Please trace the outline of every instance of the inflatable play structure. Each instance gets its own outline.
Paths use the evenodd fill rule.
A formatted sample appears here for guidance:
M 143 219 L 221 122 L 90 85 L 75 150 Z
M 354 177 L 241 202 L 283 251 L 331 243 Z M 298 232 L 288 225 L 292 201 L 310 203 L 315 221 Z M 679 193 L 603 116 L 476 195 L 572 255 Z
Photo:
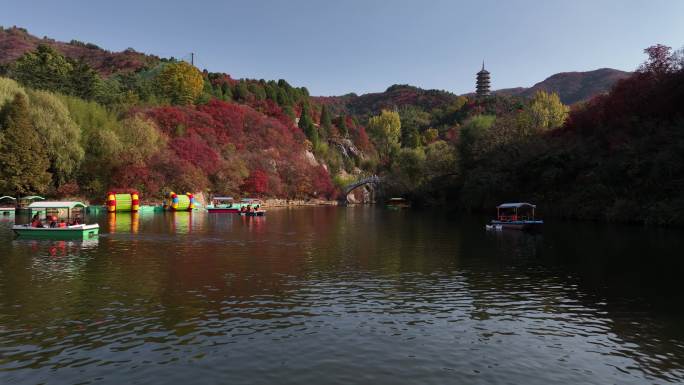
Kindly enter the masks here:
M 107 211 L 111 213 L 116 212 L 138 212 L 140 207 L 139 202 L 139 196 L 138 192 L 134 192 L 129 193 L 125 193 L 109 192 L 107 195 Z
M 168 201 L 166 205 L 168 210 L 173 211 L 192 211 L 195 207 L 195 202 L 194 197 L 192 193 L 188 193 L 181 195 L 172 192 L 169 193 L 169 197 Z

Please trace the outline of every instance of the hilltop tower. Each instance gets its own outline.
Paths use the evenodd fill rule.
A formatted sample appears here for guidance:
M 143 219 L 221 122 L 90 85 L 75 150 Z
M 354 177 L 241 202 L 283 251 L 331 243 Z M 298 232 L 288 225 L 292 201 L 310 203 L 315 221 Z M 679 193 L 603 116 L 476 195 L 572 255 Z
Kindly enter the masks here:
M 485 69 L 484 64 L 484 60 L 482 64 L 482 69 L 477 73 L 476 82 L 476 93 L 478 97 L 484 97 L 490 95 L 490 73 Z

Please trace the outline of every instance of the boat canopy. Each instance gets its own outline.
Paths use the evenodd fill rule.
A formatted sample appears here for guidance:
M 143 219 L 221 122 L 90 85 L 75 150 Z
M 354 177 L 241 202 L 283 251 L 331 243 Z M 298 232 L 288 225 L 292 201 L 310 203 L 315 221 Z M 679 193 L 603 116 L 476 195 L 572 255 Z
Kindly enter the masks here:
M 40 202 L 36 202 L 32 203 L 27 207 L 30 209 L 39 209 L 58 208 L 62 208 L 73 209 L 77 207 L 85 208 L 87 206 L 81 202 L 73 201 L 44 201 Z
M 257 198 L 244 198 L 240 200 L 243 202 L 260 202 L 261 200 Z
M 232 197 L 214 197 L 213 200 L 218 201 L 232 201 L 235 199 Z
M 32 196 L 27 196 L 21 197 L 18 199 L 25 200 L 45 200 L 45 198 L 40 196 L 34 195 L 30 195 Z
M 1 198 L 0 196 L 0 201 L 5 200 L 3 199 L 15 200 L 17 199 L 11 196 L 2 196 Z
M 530 203 L 522 202 L 518 202 L 520 203 L 504 203 L 497 206 L 498 209 L 509 208 L 518 208 L 527 207 L 536 208 L 536 205 L 534 205 Z
M 396 197 L 394 198 L 390 198 L 389 202 L 390 201 L 400 201 L 402 202 L 407 200 L 404 198 Z

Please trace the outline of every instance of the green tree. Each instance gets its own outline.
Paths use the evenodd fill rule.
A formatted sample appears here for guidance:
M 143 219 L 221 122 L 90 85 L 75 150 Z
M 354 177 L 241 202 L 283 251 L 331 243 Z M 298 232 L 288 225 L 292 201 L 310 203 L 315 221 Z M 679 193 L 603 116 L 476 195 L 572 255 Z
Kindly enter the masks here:
M 482 141 L 488 131 L 496 121 L 496 117 L 493 115 L 477 115 L 474 116 L 464 123 L 459 132 L 459 142 L 458 146 L 460 155 L 463 160 L 464 165 L 468 165 L 475 160 L 480 151 L 478 151 Z
M 458 159 L 457 154 L 454 148 L 446 142 L 442 140 L 438 140 L 426 146 L 426 174 L 431 178 L 441 178 L 447 176 L 455 176 L 459 174 L 458 165 Z
M 78 60 L 73 62 L 72 63 L 72 69 L 69 75 L 70 90 L 73 95 L 89 100 L 94 100 L 98 95 L 98 91 L 102 88 L 101 84 L 102 80 L 98 73 L 83 60 Z
M 399 111 L 401 122 L 401 144 L 403 147 L 414 148 L 421 146 L 421 141 L 420 132 L 429 126 L 430 122 L 430 114 L 417 107 L 410 105 L 408 105 L 401 108 Z
M 408 193 L 412 193 L 422 185 L 425 179 L 426 155 L 422 148 L 403 148 L 397 151 L 396 158 L 392 165 L 391 170 L 392 175 L 390 184 L 400 196 Z
M 313 122 L 309 114 L 309 108 L 307 104 L 303 104 L 298 126 L 304 133 L 311 142 L 314 149 L 318 148 L 320 142 L 319 139 L 318 131 Z
M 34 51 L 26 53 L 15 62 L 13 67 L 10 72 L 12 76 L 24 85 L 33 88 L 60 92 L 69 94 L 72 90 L 71 83 L 71 74 L 73 67 L 71 63 L 61 54 L 49 46 L 42 44 Z
M 341 136 L 343 137 L 347 137 L 349 133 L 349 130 L 346 123 L 346 118 L 344 115 L 340 115 L 336 120 L 336 125 Z
M 82 190 L 93 195 L 103 194 L 109 186 L 109 179 L 114 168 L 121 164 L 123 160 L 121 156 L 123 146 L 117 134 L 120 130 L 118 121 L 115 114 L 96 102 L 85 101 L 79 98 L 68 96 L 61 96 L 62 100 L 69 110 L 71 118 L 76 122 L 81 129 L 81 145 L 85 150 L 85 154 L 79 174 L 79 183 Z
M 42 193 L 47 190 L 50 182 L 51 176 L 47 170 L 49 166 L 48 156 L 38 134 L 31 123 L 27 101 L 25 96 L 17 94 L 12 101 L 3 108 L 0 121 L 0 191 L 10 194 L 24 195 L 34 193 Z
M 374 140 L 379 153 L 384 160 L 389 162 L 393 153 L 399 148 L 399 142 L 401 134 L 401 121 L 398 112 L 383 110 L 380 115 L 371 117 L 368 125 L 370 133 Z
M 277 103 L 281 106 L 293 105 L 292 104 L 292 100 L 289 95 L 286 89 L 283 88 L 279 86 L 277 96 Z
M 119 124 L 115 126 L 115 131 L 122 146 L 121 152 L 122 156 L 126 163 L 138 165 L 143 165 L 154 155 L 167 145 L 165 140 L 154 123 L 138 114 L 122 120 Z
M 53 174 L 55 184 L 60 185 L 69 180 L 78 168 L 84 156 L 84 151 L 81 145 L 80 138 L 81 134 L 80 129 L 72 119 L 67 108 L 59 98 L 50 92 L 28 90 L 30 104 L 29 109 L 31 121 L 41 139 L 50 161 L 49 171 Z
M 330 114 L 326 105 L 324 103 L 322 106 L 321 112 L 320 125 L 326 137 L 330 137 L 332 130 L 332 123 Z
M 178 62 L 168 64 L 162 69 L 158 76 L 158 80 L 160 88 L 164 97 L 168 98 L 172 103 L 185 105 L 193 103 L 201 93 L 204 86 L 204 82 L 202 74 L 197 68 L 186 62 Z

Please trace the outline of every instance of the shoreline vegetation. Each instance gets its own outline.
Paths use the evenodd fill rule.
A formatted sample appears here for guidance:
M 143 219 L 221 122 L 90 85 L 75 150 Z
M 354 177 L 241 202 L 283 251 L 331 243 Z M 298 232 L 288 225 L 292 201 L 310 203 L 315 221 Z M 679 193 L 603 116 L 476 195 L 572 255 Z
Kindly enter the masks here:
M 94 203 L 103 202 L 109 190 L 135 189 L 145 202 L 170 191 L 198 191 L 238 197 L 251 196 L 281 202 L 334 202 L 352 182 L 375 174 L 381 177 L 384 197 L 405 197 L 419 206 L 439 206 L 451 210 L 484 212 L 504 201 L 534 201 L 546 217 L 665 225 L 684 225 L 684 54 L 659 44 L 646 49 L 647 60 L 630 76 L 616 81 L 605 92 L 567 107 L 560 94 L 538 90 L 532 97 L 497 94 L 489 96 L 460 96 L 447 92 L 396 84 L 378 94 L 311 97 L 306 87 L 294 87 L 284 80 L 232 79 L 229 74 L 203 71 L 184 61 L 143 54 L 131 49 L 116 53 L 76 40 L 66 43 L 33 36 L 20 27 L 0 28 L 0 41 L 6 49 L 0 54 L 0 195 L 18 196 L 36 194 L 52 197 L 81 196 Z

